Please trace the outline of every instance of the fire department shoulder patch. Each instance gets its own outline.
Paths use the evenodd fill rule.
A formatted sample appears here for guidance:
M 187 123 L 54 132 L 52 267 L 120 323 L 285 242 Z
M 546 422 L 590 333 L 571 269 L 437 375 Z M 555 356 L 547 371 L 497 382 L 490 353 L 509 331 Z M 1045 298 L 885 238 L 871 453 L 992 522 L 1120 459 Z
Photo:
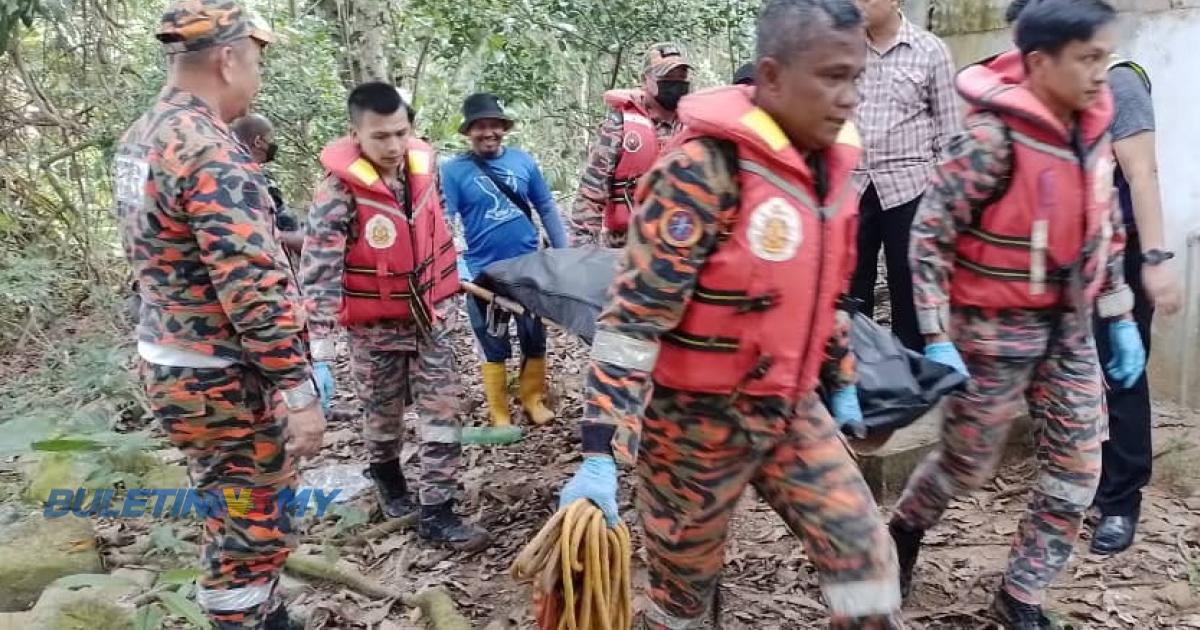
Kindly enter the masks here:
M 381 214 L 377 214 L 367 221 L 365 228 L 365 237 L 368 243 L 372 248 L 379 249 L 386 249 L 391 247 L 395 242 L 397 235 L 397 230 L 395 224 L 387 217 Z
M 795 256 L 802 241 L 801 217 L 799 211 L 784 199 L 775 196 L 760 204 L 752 210 L 748 232 L 748 238 L 752 252 L 761 259 L 773 262 L 781 262 L 789 260 Z
M 683 208 L 675 208 L 666 211 L 661 218 L 659 224 L 659 233 L 661 240 L 671 246 L 684 248 L 694 246 L 703 234 L 698 217 L 694 212 Z

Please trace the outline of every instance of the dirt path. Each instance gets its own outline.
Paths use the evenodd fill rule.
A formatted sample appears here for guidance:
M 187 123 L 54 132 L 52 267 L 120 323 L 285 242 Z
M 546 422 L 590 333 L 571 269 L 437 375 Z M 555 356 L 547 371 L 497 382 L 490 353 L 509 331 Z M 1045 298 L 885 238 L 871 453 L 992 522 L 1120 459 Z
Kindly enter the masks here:
M 349 560 L 376 579 L 411 589 L 433 584 L 449 586 L 462 609 L 483 629 L 532 628 L 526 590 L 506 576 L 510 560 L 552 512 L 557 492 L 577 462 L 573 421 L 562 421 L 532 432 L 523 443 L 506 448 L 468 447 L 464 482 L 467 509 L 493 532 L 495 546 L 471 558 L 423 548 L 411 532 L 383 540 Z M 1052 592 L 1056 608 L 1071 615 L 1074 627 L 1115 628 L 1200 628 L 1200 600 L 1186 589 L 1189 576 L 1200 587 L 1200 494 L 1187 502 L 1178 495 L 1200 487 L 1200 468 L 1190 464 L 1200 456 L 1200 449 L 1185 449 L 1200 444 L 1200 419 L 1165 408 L 1159 411 L 1157 439 L 1161 449 L 1176 449 L 1160 460 L 1160 483 L 1148 493 L 1138 545 L 1129 552 L 1108 560 L 1089 556 L 1082 540 L 1069 570 Z M 997 583 L 1034 472 L 1029 464 L 1006 467 L 995 482 L 952 507 L 944 523 L 930 533 L 915 592 L 906 612 L 912 628 L 987 628 L 986 608 Z M 814 574 L 800 547 L 769 508 L 750 492 L 742 499 L 728 551 L 722 590 L 724 628 L 761 630 L 821 627 L 824 615 Z M 421 627 L 399 607 L 382 606 L 349 593 L 318 589 L 301 595 L 297 603 L 308 611 L 319 627 L 348 627 L 361 624 L 395 630 Z M 579 344 L 559 334 L 553 341 L 552 373 L 561 375 L 556 384 L 561 418 L 579 417 L 579 372 L 585 352 Z M 361 450 L 353 425 L 331 425 L 327 457 L 357 459 Z M 468 403 L 478 424 L 485 419 L 474 369 L 464 369 L 472 393 Z M 464 366 L 474 366 L 471 347 L 464 340 L 459 349 Z M 640 560 L 635 558 L 637 582 L 645 582 Z M 624 514 L 633 514 L 625 491 Z
M 578 462 L 576 420 L 581 414 L 581 370 L 588 352 L 579 342 L 556 331 L 552 336 L 550 367 L 560 420 L 529 433 L 523 442 L 505 448 L 467 446 L 463 510 L 485 525 L 494 536 L 493 546 L 471 557 L 422 546 L 412 531 L 393 535 L 352 553 L 337 547 L 339 557 L 379 582 L 409 592 L 431 585 L 445 585 L 479 630 L 532 629 L 528 592 L 506 575 L 512 558 L 553 512 L 557 493 Z M 1200 589 L 1200 417 L 1161 406 L 1157 418 L 1158 475 L 1146 498 L 1139 541 L 1131 551 L 1109 560 L 1089 556 L 1082 540 L 1067 573 L 1053 589 L 1054 607 L 1071 616 L 1074 628 L 1200 628 L 1200 596 L 1189 590 L 1188 583 Z M 998 580 L 1034 472 L 1030 465 L 1013 465 L 982 490 L 952 506 L 944 523 L 929 533 L 914 595 L 906 610 L 911 628 L 954 629 L 993 627 L 985 611 Z M 749 492 L 742 499 L 727 552 L 721 595 L 723 628 L 765 630 L 824 627 L 825 614 L 813 570 L 796 541 L 766 505 Z M 344 589 L 287 579 L 294 609 L 309 617 L 309 628 L 378 628 L 384 630 L 417 630 L 425 627 L 411 613 L 393 602 L 374 601 Z M 342 416 L 330 421 L 322 456 L 305 467 L 365 461 L 354 412 L 347 364 L 339 364 Z M 173 568 L 194 563 L 194 557 L 129 554 L 130 544 L 144 544 L 154 522 L 114 521 L 97 525 L 106 554 L 123 565 Z M 466 330 L 455 345 L 469 390 L 466 405 L 474 424 L 485 423 L 474 349 Z M 332 520 L 303 525 L 305 550 L 319 551 L 335 538 Z M 197 529 L 189 524 L 175 524 L 179 537 L 195 540 Z M 635 591 L 646 581 L 641 558 L 635 556 Z M 352 504 L 367 513 L 373 509 L 373 499 L 365 492 Z M 627 483 L 622 495 L 624 516 L 633 517 Z M 417 466 L 412 441 L 404 453 L 411 471 Z

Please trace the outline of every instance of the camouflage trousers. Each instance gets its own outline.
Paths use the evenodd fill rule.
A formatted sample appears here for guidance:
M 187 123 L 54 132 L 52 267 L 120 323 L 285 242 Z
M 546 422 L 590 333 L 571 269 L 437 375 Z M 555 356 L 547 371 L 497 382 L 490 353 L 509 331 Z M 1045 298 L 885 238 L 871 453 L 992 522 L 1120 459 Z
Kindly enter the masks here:
M 819 573 L 833 628 L 903 628 L 895 551 L 870 492 L 833 421 L 814 393 L 792 407 L 780 400 L 746 397 L 733 401 L 727 396 L 684 393 L 657 387 L 645 414 L 637 469 L 639 477 L 638 510 L 644 528 L 649 568 L 651 606 L 645 617 L 646 626 L 657 630 L 702 628 L 709 613 L 716 619 L 714 603 L 730 519 L 746 486 L 752 485 L 803 542 L 807 555 Z
M 895 510 L 897 519 L 911 528 L 926 529 L 938 522 L 950 501 L 981 486 L 991 477 L 1003 453 L 1011 427 L 1025 402 L 1038 434 L 1036 456 L 1040 471 L 1029 505 L 1019 525 L 1011 551 L 1004 586 L 1015 599 L 1040 605 L 1044 592 L 1068 562 L 1085 512 L 1097 488 L 1101 467 L 1101 444 L 1106 435 L 1102 380 L 1093 339 L 1086 323 L 1078 314 L 1065 313 L 1049 325 L 1044 321 L 1002 315 L 998 323 L 956 315 L 961 324 L 955 334 L 962 339 L 963 358 L 971 377 L 967 389 L 950 398 L 944 419 L 941 445 L 912 476 Z
M 276 603 L 274 593 L 275 582 L 294 543 L 289 515 L 278 507 L 278 492 L 296 487 L 295 469 L 285 450 L 286 416 L 276 410 L 273 395 L 264 378 L 240 365 L 226 368 L 184 368 L 143 363 L 143 379 L 152 412 L 173 444 L 186 455 L 193 484 L 204 494 L 250 491 L 252 499 L 244 510 L 225 510 L 219 514 L 208 513 L 204 519 L 201 552 L 202 572 L 197 599 L 219 630 L 257 628 Z
M 351 345 L 351 363 L 358 396 L 364 406 L 363 436 L 367 443 L 370 463 L 379 463 L 396 460 L 400 456 L 404 432 L 405 405 L 411 391 L 420 421 L 417 431 L 420 447 L 419 493 L 422 505 L 437 505 L 452 499 L 457 491 L 456 473 L 461 460 L 461 427 L 458 415 L 463 393 L 448 330 L 419 345 L 417 352 L 378 350 Z

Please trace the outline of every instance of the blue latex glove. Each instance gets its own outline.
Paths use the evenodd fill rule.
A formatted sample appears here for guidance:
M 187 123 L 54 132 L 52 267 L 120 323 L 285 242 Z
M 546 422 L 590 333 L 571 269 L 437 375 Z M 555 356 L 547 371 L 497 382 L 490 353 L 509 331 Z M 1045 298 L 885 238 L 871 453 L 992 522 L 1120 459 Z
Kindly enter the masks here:
M 966 367 L 960 355 L 952 342 L 937 342 L 935 343 L 927 344 L 924 349 L 924 356 L 930 360 L 952 368 L 965 376 L 970 376 Z
M 611 456 L 587 456 L 574 476 L 562 490 L 559 507 L 564 508 L 581 498 L 591 500 L 603 513 L 608 527 L 612 528 L 618 526 L 619 520 L 617 497 L 617 473 L 615 461 Z
M 323 409 L 327 411 L 330 409 L 336 390 L 336 385 L 331 366 L 328 362 L 320 361 L 313 364 L 313 373 Z
M 459 278 L 461 282 L 473 282 L 473 276 L 470 272 L 463 258 L 460 255 L 457 259 L 457 270 Z
M 856 437 L 865 437 L 864 417 L 860 405 L 855 384 L 834 391 L 830 399 L 830 410 L 839 428 Z
M 1124 388 L 1128 389 L 1137 383 L 1143 373 L 1147 359 L 1143 342 L 1135 322 L 1128 320 L 1120 320 L 1110 324 L 1109 329 L 1110 348 L 1112 357 L 1106 366 L 1109 377 Z

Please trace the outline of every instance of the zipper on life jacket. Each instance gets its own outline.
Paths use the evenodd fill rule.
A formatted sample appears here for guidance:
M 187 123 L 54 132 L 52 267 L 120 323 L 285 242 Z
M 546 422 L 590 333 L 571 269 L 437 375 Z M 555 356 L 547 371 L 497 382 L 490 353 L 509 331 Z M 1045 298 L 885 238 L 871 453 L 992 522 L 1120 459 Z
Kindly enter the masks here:
M 773 356 L 768 354 L 761 354 L 757 359 L 754 366 L 744 375 L 735 388 L 730 397 L 730 404 L 736 403 L 745 387 L 752 381 L 764 378 L 769 371 L 774 361 Z
M 432 338 L 432 314 L 426 304 L 424 294 L 420 289 L 422 278 L 416 274 L 422 273 L 418 260 L 416 230 L 416 225 L 413 220 L 414 215 L 412 185 L 407 155 L 402 164 L 401 174 L 404 190 L 403 209 L 407 219 L 408 227 L 407 231 L 410 244 L 411 271 L 408 276 L 410 291 L 410 314 L 415 324 L 419 335 L 426 341 Z M 431 251 L 431 255 L 436 257 L 435 253 Z M 436 278 L 430 282 L 436 282 Z
M 1066 285 L 1067 297 L 1072 303 L 1067 305 L 1068 308 L 1086 311 L 1086 298 L 1087 284 L 1083 277 L 1088 261 L 1086 256 L 1089 238 L 1089 222 L 1091 218 L 1089 210 L 1092 194 L 1092 187 L 1089 181 L 1088 149 L 1084 145 L 1084 139 L 1081 128 L 1077 122 L 1072 131 L 1070 139 L 1070 145 L 1079 165 L 1083 206 L 1082 232 L 1080 242 L 1080 248 L 1075 263 L 1066 266 L 1068 273 Z M 1092 255 L 1103 255 L 1098 251 Z M 1099 260 L 1096 265 L 1104 265 Z M 1096 273 L 1100 273 L 1100 269 L 1096 268 Z M 1060 296 L 1060 303 L 1064 297 Z
M 799 355 L 800 359 L 798 364 L 801 374 L 797 374 L 797 386 L 801 377 L 805 360 L 812 348 L 813 338 L 812 330 L 816 323 L 821 305 L 820 297 L 822 288 L 823 271 L 825 262 L 825 247 L 827 223 L 826 214 L 829 209 L 826 205 L 828 192 L 827 174 L 822 154 L 815 153 L 807 160 L 814 183 L 814 190 L 818 201 L 817 216 L 819 224 L 818 249 L 818 260 L 813 305 L 809 322 L 807 338 L 804 344 L 804 351 Z

